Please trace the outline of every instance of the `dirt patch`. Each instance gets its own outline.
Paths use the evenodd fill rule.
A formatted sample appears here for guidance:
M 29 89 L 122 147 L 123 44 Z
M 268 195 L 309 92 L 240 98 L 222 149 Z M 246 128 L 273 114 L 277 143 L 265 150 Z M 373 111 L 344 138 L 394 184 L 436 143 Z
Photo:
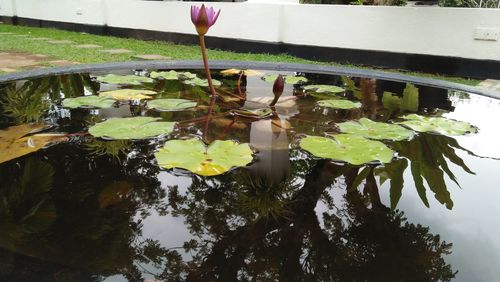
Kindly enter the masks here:
M 0 69 L 16 70 L 20 70 L 33 69 L 45 67 L 52 65 L 56 65 L 59 66 L 63 65 L 74 64 L 75 62 L 68 61 L 62 60 L 57 60 L 44 55 L 16 52 L 0 52 Z

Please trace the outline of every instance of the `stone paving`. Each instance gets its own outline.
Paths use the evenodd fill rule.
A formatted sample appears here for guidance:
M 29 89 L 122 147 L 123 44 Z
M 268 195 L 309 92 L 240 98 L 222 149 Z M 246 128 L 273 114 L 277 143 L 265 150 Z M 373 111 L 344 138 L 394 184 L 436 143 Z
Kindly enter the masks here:
M 14 52 L 8 51 L 2 52 L 0 49 L 0 72 L 12 72 L 33 69 L 55 66 L 61 66 L 73 64 L 77 64 L 80 62 L 69 61 L 38 54 L 32 54 L 24 52 Z M 0 35 L 11 36 L 24 40 L 38 41 L 42 44 L 68 45 L 74 48 L 83 49 L 91 49 L 106 48 L 103 46 L 95 44 L 79 43 L 69 40 L 62 40 L 45 37 L 39 37 L 29 34 L 19 34 L 11 32 L 0 32 Z M 169 60 L 173 58 L 157 54 L 134 54 L 135 52 L 131 50 L 118 48 L 116 49 L 101 49 L 98 51 L 110 54 L 130 54 L 131 58 L 142 60 Z
M 478 87 L 495 91 L 500 93 L 500 80 L 487 79 L 478 84 Z
M 103 52 L 111 54 L 117 54 L 132 53 L 133 51 L 126 49 L 107 49 L 105 50 L 101 50 L 101 52 Z

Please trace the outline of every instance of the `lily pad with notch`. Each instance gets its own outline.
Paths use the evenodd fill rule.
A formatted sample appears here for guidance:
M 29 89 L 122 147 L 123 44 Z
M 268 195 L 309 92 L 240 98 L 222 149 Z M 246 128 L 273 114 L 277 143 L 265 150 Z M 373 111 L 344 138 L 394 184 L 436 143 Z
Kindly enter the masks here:
M 197 75 L 193 73 L 189 72 L 178 72 L 174 70 L 169 70 L 171 71 L 158 72 L 154 71 L 150 73 L 150 77 L 154 79 L 159 78 L 161 78 L 167 80 L 176 80 L 181 79 L 179 80 L 193 79 L 197 77 Z
M 300 140 L 299 144 L 301 148 L 307 151 L 316 157 L 335 160 L 349 163 L 355 165 L 360 165 L 373 162 L 390 163 L 394 155 L 394 151 L 381 142 L 367 139 L 363 137 L 351 134 L 339 134 L 337 135 L 332 135 L 331 138 L 316 136 L 308 136 Z
M 400 117 L 406 120 L 398 123 L 419 132 L 427 132 L 453 136 L 462 135 L 469 133 L 477 133 L 478 129 L 474 126 L 466 122 L 449 119 L 442 117 L 428 117 L 415 114 L 411 114 Z
M 380 140 L 389 140 L 393 141 L 410 140 L 415 136 L 414 132 L 396 124 L 392 124 L 380 122 L 376 122 L 371 120 L 367 118 L 362 118 L 357 121 L 349 121 L 337 124 L 341 132 L 351 134 L 358 135 L 366 138 Z
M 208 81 L 207 79 L 203 79 L 196 77 L 194 78 L 186 80 L 183 80 L 182 83 L 193 86 L 209 87 Z M 212 79 L 212 82 L 213 86 L 219 86 L 223 84 L 219 81 L 215 79 Z
M 96 77 L 98 81 L 109 84 L 130 85 L 140 85 L 143 83 L 149 83 L 154 82 L 154 80 L 148 77 L 133 75 L 123 75 L 107 74 L 109 75 L 102 76 L 98 76 Z
M 114 90 L 102 92 L 99 95 L 99 97 L 105 97 L 112 98 L 116 100 L 126 101 L 129 100 L 134 100 L 153 99 L 152 95 L 154 95 L 158 94 L 157 92 L 150 90 L 127 89 L 126 89 L 121 89 L 117 90 Z
M 47 147 L 52 144 L 63 142 L 68 140 L 65 134 L 56 134 L 52 133 L 46 134 L 33 134 L 46 129 L 50 127 L 50 125 L 42 124 L 22 124 L 20 125 L 13 126 L 0 130 L 0 163 L 2 163 L 28 154 Z
M 212 176 L 222 174 L 234 167 L 240 167 L 245 166 L 252 162 L 253 158 L 253 152 L 247 143 L 241 144 L 231 140 L 216 140 L 207 147 L 201 140 L 194 138 L 186 140 L 171 140 L 166 142 L 164 146 L 154 155 L 160 167 L 168 169 L 179 168 L 185 169 L 202 176 Z
M 247 118 L 256 119 L 262 119 L 267 118 L 273 115 L 273 111 L 269 108 L 261 108 L 259 109 L 252 109 L 254 110 L 248 109 L 236 109 L 231 111 L 232 114 L 243 117 Z
M 109 108 L 113 106 L 116 101 L 111 97 L 101 96 L 90 95 L 92 96 L 85 96 L 73 98 L 67 98 L 63 100 L 62 105 L 63 107 L 72 109 L 79 108 Z
M 121 139 L 145 139 L 167 134 L 171 133 L 174 128 L 175 122 L 169 122 L 159 121 L 161 118 L 145 117 L 131 117 L 129 118 L 111 118 L 103 122 L 97 124 L 89 128 L 89 132 L 92 136 L 101 138 L 114 140 Z
M 336 94 L 345 92 L 345 89 L 341 87 L 332 85 L 307 85 L 303 87 L 303 89 L 309 92 L 318 93 L 325 93 Z
M 321 100 L 317 102 L 318 105 L 322 107 L 332 108 L 337 109 L 346 109 L 344 110 L 355 109 L 359 108 L 363 105 L 359 102 L 354 102 L 349 100 L 337 99 L 330 99 L 326 100 Z
M 158 99 L 152 100 L 147 103 L 147 107 L 150 108 L 160 111 L 178 111 L 187 109 L 192 108 L 197 106 L 197 103 L 193 101 L 184 99 L 176 99 L 172 98 L 170 99 Z
M 243 69 L 236 69 L 232 68 L 234 69 L 228 69 L 220 71 L 221 74 L 225 76 L 235 75 L 239 75 L 242 71 L 244 76 L 259 76 L 264 75 L 264 73 L 257 71 L 249 69 L 241 70 Z

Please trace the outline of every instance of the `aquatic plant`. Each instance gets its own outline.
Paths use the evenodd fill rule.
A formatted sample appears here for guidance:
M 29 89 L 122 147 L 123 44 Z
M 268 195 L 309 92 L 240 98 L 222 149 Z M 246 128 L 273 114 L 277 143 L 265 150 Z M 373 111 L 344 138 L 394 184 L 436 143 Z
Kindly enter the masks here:
M 199 42 L 201 49 L 205 71 L 207 78 L 209 87 L 212 95 L 215 96 L 216 94 L 215 90 L 213 86 L 212 81 L 210 70 L 208 64 L 207 53 L 206 55 L 205 35 L 208 31 L 211 26 L 216 22 L 220 13 L 220 10 L 216 12 L 212 7 L 205 8 L 205 4 L 202 4 L 201 7 L 195 6 L 191 6 L 191 20 L 194 25 L 199 36 Z

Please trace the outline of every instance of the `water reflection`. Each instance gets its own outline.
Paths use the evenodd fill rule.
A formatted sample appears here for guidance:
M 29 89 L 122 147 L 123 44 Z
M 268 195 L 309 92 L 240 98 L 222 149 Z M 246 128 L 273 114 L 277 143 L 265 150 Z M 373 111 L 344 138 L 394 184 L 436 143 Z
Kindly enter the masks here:
M 313 97 L 304 97 L 297 88 L 288 87 L 283 102 L 277 104 L 272 118 L 252 122 L 224 115 L 226 104 L 217 109 L 209 134 L 211 138 L 230 138 L 250 143 L 258 152 L 256 160 L 250 166 L 216 177 L 201 177 L 178 171 L 160 171 L 152 155 L 164 140 L 132 142 L 104 141 L 77 135 L 73 142 L 62 144 L 0 165 L 0 257 L 0 280 L 11 280 L 16 274 L 22 280 L 44 279 L 48 281 L 98 281 L 118 274 L 132 281 L 153 278 L 169 281 L 247 281 L 362 281 L 371 280 L 394 281 L 408 280 L 429 281 L 450 281 L 459 269 L 448 262 L 447 257 L 456 247 L 417 220 L 406 220 L 406 196 L 416 194 L 423 207 L 431 207 L 432 200 L 427 193 L 432 193 L 439 204 L 448 209 L 454 209 L 454 197 L 463 191 L 453 191 L 449 184 L 471 190 L 461 182 L 483 169 L 469 164 L 477 158 L 472 151 L 464 149 L 455 138 L 421 133 L 411 141 L 387 142 L 399 155 L 393 162 L 385 165 L 350 166 L 312 158 L 294 146 L 294 141 L 303 134 L 320 134 L 337 131 L 335 122 L 366 117 L 381 121 L 394 119 L 403 111 L 435 112 L 454 109 L 444 91 L 403 84 L 387 83 L 369 79 L 335 77 L 335 82 L 348 88 L 345 98 L 357 97 L 363 104 L 362 109 L 351 111 L 318 109 Z M 190 120 L 200 116 L 199 112 L 160 113 L 148 111 L 141 105 L 125 105 L 106 111 L 72 110 L 69 117 L 53 113 L 60 127 L 71 132 L 79 132 L 100 118 L 118 115 L 151 115 L 170 120 Z M 161 92 L 162 97 L 191 98 L 202 104 L 208 102 L 201 88 L 160 81 L 147 86 Z M 61 77 L 54 95 L 74 97 L 96 89 L 95 82 L 85 76 L 69 81 Z M 240 90 L 250 99 L 246 103 L 267 101 L 243 78 Z M 200 135 L 202 125 L 193 122 L 181 125 L 177 137 Z M 386 92 L 391 92 L 392 105 L 399 105 L 391 110 L 383 100 Z M 320 84 L 329 77 L 307 76 Z M 150 230 L 158 230 L 170 236 L 156 235 Z M 64 90 L 64 83 L 75 86 L 71 90 Z M 8 117 L 4 123 L 19 122 Z M 389 189 L 387 202 L 383 186 Z M 236 91 L 229 86 L 225 91 Z

